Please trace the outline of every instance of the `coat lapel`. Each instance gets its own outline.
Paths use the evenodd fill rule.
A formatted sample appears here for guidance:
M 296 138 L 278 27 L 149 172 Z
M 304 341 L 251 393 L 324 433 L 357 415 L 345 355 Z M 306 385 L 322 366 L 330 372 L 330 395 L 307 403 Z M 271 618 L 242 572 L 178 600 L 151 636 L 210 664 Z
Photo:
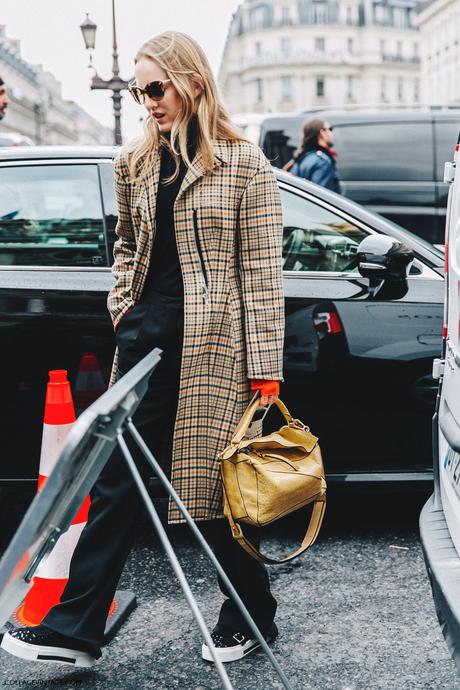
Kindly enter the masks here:
M 180 188 L 176 198 L 176 203 L 187 189 L 199 179 L 206 175 L 206 170 L 204 166 L 201 152 L 198 152 L 192 163 L 192 167 L 188 169 Z M 228 163 L 226 153 L 223 144 L 217 140 L 212 141 L 215 157 L 214 168 L 220 167 Z
M 147 175 L 144 181 L 145 191 L 147 196 L 146 213 L 153 228 L 156 211 L 156 201 L 158 189 L 160 173 L 160 154 L 158 153 L 154 160 L 152 168 Z M 193 161 L 192 167 L 187 170 L 176 198 L 176 202 L 191 185 L 206 174 L 201 153 L 198 153 Z M 218 140 L 213 140 L 212 143 L 214 149 L 215 159 L 215 169 L 228 164 L 228 157 L 225 142 Z

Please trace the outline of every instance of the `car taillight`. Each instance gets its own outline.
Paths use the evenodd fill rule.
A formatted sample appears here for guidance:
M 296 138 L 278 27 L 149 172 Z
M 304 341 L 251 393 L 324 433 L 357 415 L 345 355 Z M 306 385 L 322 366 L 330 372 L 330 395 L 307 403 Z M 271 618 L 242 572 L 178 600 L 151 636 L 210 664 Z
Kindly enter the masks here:
M 314 319 L 315 329 L 319 335 L 334 334 L 343 333 L 343 328 L 337 312 L 320 312 L 315 315 Z

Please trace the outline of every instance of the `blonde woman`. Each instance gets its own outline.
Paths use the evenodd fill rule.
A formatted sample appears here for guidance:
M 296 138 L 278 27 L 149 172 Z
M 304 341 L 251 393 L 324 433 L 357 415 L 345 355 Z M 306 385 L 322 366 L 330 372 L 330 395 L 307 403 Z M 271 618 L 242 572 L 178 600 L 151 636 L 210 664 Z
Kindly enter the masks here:
M 113 321 L 117 343 L 112 380 L 125 373 L 154 347 L 163 349 L 162 360 L 152 376 L 148 392 L 133 419 L 155 455 L 161 458 L 174 486 L 195 520 L 200 521 L 223 567 L 267 640 L 276 638 L 275 606 L 265 567 L 246 553 L 233 539 L 223 515 L 218 452 L 226 446 L 254 390 L 261 390 L 261 406 L 276 400 L 282 375 L 284 308 L 281 255 L 282 217 L 277 185 L 272 170 L 259 148 L 242 139 L 221 103 L 211 69 L 203 51 L 189 35 L 168 31 L 146 42 L 135 57 L 135 82 L 130 87 L 131 94 L 147 111 L 144 136 L 123 151 L 114 163 L 119 214 L 113 269 L 116 282 L 108 297 L 108 307 Z M 18 657 L 42 661 L 44 656 L 74 666 L 91 666 L 100 655 L 107 613 L 134 536 L 142 502 L 123 458 L 115 451 L 93 488 L 91 510 L 71 563 L 69 580 L 59 604 L 52 609 L 39 627 L 16 629 L 4 636 L 3 647 Z M 222 661 L 238 660 L 258 646 L 230 598 L 225 599 L 212 635 Z M 170 502 L 168 518 L 171 524 L 183 521 L 176 507 Z M 145 480 L 148 476 L 147 464 L 137 460 Z M 203 644 L 201 657 L 211 660 L 209 649 Z

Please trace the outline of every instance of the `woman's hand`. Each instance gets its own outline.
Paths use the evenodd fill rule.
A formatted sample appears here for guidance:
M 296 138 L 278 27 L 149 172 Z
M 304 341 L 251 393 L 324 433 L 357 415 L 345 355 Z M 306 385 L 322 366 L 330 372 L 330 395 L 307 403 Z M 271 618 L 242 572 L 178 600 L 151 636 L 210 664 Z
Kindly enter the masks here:
M 278 399 L 279 395 L 279 381 L 259 380 L 250 380 L 250 386 L 252 391 L 260 390 L 259 407 L 265 407 L 273 403 Z
M 265 396 L 261 395 L 259 401 L 259 407 L 265 407 L 275 402 L 279 397 L 278 395 L 273 395 Z

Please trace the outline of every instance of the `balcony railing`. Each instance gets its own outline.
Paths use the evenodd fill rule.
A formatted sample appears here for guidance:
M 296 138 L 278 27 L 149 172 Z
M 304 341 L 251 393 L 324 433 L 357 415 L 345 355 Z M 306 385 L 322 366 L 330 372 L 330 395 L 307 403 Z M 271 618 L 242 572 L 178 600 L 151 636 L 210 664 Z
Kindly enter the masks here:
M 420 56 L 405 56 L 397 54 L 389 54 L 385 53 L 381 55 L 381 57 L 383 62 L 405 63 L 420 64 Z
M 283 65 L 290 66 L 296 64 L 339 64 L 344 63 L 350 65 L 354 64 L 359 65 L 370 63 L 375 64 L 375 55 L 367 57 L 356 53 L 351 53 L 344 49 L 328 50 L 323 51 L 293 50 L 288 54 L 284 54 L 280 52 L 265 52 L 259 55 L 242 56 L 236 59 L 229 64 L 228 70 L 232 72 L 240 71 L 260 67 L 269 67 L 273 65 Z M 404 64 L 420 64 L 420 57 L 409 57 L 387 54 L 381 54 L 380 59 L 384 62 L 388 62 Z
M 252 22 L 238 18 L 238 24 L 231 33 L 234 37 L 261 30 L 300 25 L 303 26 L 326 26 L 355 27 L 364 26 L 387 27 L 399 30 L 412 31 L 417 31 L 417 27 L 411 22 L 406 22 L 403 27 L 398 19 L 393 20 L 389 18 L 378 18 L 364 17 L 362 13 L 359 17 L 343 17 L 336 11 L 329 9 L 322 11 L 312 7 L 307 13 L 303 13 L 299 18 L 298 21 L 282 19 L 276 19 L 269 18 Z

